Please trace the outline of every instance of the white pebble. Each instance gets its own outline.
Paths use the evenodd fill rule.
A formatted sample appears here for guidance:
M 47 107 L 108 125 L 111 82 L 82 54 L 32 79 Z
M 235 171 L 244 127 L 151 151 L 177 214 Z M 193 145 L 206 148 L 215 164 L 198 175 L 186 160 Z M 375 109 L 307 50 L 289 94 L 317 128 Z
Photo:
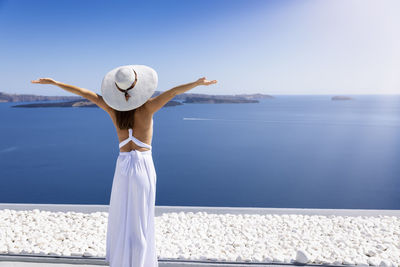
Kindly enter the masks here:
M 303 263 L 304 264 L 309 262 L 310 261 L 310 257 L 308 253 L 306 251 L 302 250 L 297 250 L 296 257 L 296 261 L 300 263 Z

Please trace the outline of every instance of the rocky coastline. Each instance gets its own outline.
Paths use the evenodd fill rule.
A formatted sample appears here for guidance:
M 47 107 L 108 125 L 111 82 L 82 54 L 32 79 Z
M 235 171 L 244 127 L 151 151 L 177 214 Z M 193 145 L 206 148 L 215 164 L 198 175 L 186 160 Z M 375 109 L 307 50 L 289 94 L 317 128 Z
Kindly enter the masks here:
M 22 95 L 14 94 L 8 94 L 0 92 L 0 102 L 42 102 L 40 103 L 28 103 L 13 105 L 12 107 L 28 108 L 47 107 L 98 107 L 95 104 L 79 96 L 48 96 L 34 95 L 20 94 Z M 164 106 L 176 106 L 185 104 L 202 103 L 210 104 L 231 103 L 259 103 L 259 99 L 274 98 L 273 96 L 262 94 L 247 94 L 225 95 L 217 95 L 199 94 L 185 93 L 176 96 Z M 154 97 L 162 93 L 162 91 L 156 91 L 152 97 Z M 52 101 L 59 101 L 57 102 L 50 102 Z

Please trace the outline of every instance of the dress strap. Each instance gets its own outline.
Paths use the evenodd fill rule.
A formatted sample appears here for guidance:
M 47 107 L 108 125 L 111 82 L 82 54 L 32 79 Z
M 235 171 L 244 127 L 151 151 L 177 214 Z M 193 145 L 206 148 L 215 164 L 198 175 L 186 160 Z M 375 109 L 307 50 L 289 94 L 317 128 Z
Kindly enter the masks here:
M 119 144 L 119 148 L 120 148 L 125 145 L 130 141 L 133 141 L 136 145 L 150 149 L 152 148 L 152 146 L 143 142 L 139 140 L 135 137 L 132 134 L 132 128 L 130 128 L 128 129 L 129 135 L 129 137 L 121 142 Z

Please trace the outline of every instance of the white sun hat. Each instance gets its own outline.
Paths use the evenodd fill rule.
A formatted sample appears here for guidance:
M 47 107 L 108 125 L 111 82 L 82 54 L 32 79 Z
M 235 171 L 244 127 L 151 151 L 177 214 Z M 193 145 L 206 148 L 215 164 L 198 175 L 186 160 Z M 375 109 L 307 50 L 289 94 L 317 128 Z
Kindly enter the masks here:
M 153 94 L 158 84 L 158 76 L 155 70 L 148 66 L 144 65 L 125 65 L 113 69 L 104 76 L 101 87 L 102 96 L 107 105 L 116 110 L 122 111 L 126 111 L 134 109 L 144 104 Z

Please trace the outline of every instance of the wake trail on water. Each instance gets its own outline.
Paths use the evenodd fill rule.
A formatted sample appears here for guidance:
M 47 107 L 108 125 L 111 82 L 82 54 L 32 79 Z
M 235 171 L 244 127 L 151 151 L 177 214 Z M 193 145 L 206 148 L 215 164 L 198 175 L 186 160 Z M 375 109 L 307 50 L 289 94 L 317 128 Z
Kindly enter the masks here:
M 339 125 L 354 126 L 368 126 L 366 127 L 375 126 L 398 127 L 400 127 L 400 121 L 394 121 L 387 123 L 373 122 L 367 123 L 369 122 L 353 122 L 323 121 L 311 121 L 313 120 L 308 121 L 302 120 L 304 121 L 295 120 L 297 121 L 289 120 L 252 120 L 244 119 L 246 120 L 234 119 L 227 119 L 207 118 L 184 117 L 183 120 L 198 121 L 218 121 L 241 122 L 253 122 L 260 123 L 283 124 L 305 124 L 314 125 L 319 124 L 331 126 Z
M 0 153 L 5 153 L 13 151 L 18 149 L 18 147 L 14 146 L 12 147 L 11 147 L 0 150 Z

